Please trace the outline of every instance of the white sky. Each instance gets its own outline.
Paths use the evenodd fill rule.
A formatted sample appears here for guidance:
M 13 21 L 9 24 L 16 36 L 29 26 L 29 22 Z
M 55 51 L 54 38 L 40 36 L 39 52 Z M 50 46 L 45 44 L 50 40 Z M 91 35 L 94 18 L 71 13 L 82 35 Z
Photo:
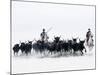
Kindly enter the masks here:
M 67 39 L 72 37 L 76 37 L 85 38 L 85 35 L 88 29 L 88 28 L 92 28 L 91 29 L 94 35 L 95 29 L 95 7 L 89 6 L 70 5 L 56 4 L 41 3 L 27 2 L 21 2 L 13 1 L 12 4 L 12 33 L 13 43 L 19 42 L 19 40 L 23 41 L 28 40 L 33 40 L 34 38 L 39 39 L 40 37 L 40 33 L 42 32 L 42 28 L 46 28 L 46 30 L 47 30 L 52 27 L 52 29 L 48 34 L 48 35 L 51 41 L 52 40 L 54 35 L 56 36 L 60 36 L 60 34 L 63 39 Z

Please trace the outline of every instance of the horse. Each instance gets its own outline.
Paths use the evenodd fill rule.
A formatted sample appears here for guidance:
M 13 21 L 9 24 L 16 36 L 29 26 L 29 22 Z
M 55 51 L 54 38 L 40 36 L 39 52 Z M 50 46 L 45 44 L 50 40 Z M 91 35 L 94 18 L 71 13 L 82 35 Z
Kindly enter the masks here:
M 39 51 L 41 55 L 44 51 L 45 52 L 46 49 L 47 51 L 49 44 L 48 46 L 48 42 L 46 43 L 43 41 L 40 40 L 36 41 L 33 45 L 33 49 L 36 50 L 34 51 L 38 53 Z
M 89 37 L 89 38 L 88 42 L 86 38 L 85 43 L 87 44 L 85 44 L 88 49 L 91 50 L 92 50 L 92 49 L 94 45 L 94 43 L 93 36 Z
M 91 36 L 88 41 L 87 44 L 89 47 L 95 46 L 93 44 L 94 41 L 92 36 Z

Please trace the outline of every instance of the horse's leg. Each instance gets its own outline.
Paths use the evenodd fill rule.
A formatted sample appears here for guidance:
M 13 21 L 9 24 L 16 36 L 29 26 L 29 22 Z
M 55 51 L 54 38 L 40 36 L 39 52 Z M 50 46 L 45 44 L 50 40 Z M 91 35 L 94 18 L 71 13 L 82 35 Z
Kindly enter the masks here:
M 50 50 L 50 55 L 52 55 L 52 50 Z
M 73 51 L 73 55 L 75 55 L 75 52 L 77 51 Z

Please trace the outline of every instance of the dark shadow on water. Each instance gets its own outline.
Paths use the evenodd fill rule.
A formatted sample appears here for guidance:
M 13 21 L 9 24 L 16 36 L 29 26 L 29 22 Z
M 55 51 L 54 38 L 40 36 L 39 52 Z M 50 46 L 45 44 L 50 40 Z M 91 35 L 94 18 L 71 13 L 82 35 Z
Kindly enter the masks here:
M 57 58 L 68 57 L 66 58 L 73 57 L 77 57 L 88 56 L 86 55 L 82 54 L 84 55 L 76 54 L 60 54 L 56 55 L 46 56 L 42 56 L 36 57 L 40 59 L 47 58 Z
M 85 54 L 85 52 L 82 56 L 80 53 L 74 53 L 62 52 L 64 53 L 60 53 L 50 54 L 45 54 L 47 55 L 43 54 L 34 54 L 36 53 L 27 55 L 26 54 L 22 54 L 18 56 L 16 55 L 17 56 L 13 56 L 13 58 L 17 58 L 28 59 L 35 58 L 39 59 L 48 58 L 60 58 L 64 57 L 68 58 L 71 57 L 75 57 L 88 56 L 92 56 L 93 54 L 94 53 Z

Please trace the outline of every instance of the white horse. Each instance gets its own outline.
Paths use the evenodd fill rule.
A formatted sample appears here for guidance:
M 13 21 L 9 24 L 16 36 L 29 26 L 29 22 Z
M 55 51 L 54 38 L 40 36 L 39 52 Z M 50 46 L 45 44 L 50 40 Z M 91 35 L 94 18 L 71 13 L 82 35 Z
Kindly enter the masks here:
M 84 45 L 86 45 L 90 52 L 93 48 L 94 44 L 93 36 L 90 36 L 88 42 L 86 37 L 86 42 L 85 40 L 86 44 Z
M 88 44 L 89 48 L 90 47 L 94 46 L 93 42 L 94 42 L 92 35 L 89 39 Z

